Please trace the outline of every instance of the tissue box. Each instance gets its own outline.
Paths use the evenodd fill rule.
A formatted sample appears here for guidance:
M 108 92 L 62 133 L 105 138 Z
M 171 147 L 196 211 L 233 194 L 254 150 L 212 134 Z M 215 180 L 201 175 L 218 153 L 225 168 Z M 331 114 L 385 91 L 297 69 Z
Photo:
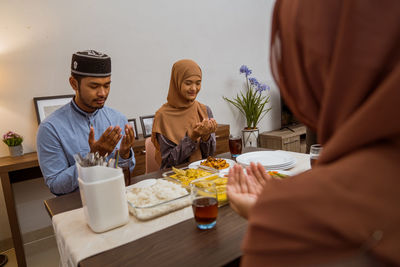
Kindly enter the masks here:
M 90 228 L 95 232 L 100 233 L 123 225 L 127 223 L 129 219 L 129 214 L 125 190 L 125 185 L 123 171 L 119 168 L 111 168 L 103 166 L 82 167 L 78 166 L 79 184 L 79 188 L 86 220 Z

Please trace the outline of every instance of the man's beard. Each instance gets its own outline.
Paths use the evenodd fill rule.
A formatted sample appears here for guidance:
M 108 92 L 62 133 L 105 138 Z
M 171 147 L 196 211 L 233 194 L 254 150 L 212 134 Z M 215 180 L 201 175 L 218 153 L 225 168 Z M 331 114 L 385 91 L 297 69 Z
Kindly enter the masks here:
M 90 102 L 86 101 L 86 99 L 82 97 L 81 91 L 80 88 L 80 84 L 78 87 L 78 91 L 79 97 L 81 101 L 82 104 L 86 107 L 90 109 L 93 109 L 95 111 L 97 109 L 101 109 L 103 108 L 105 104 L 106 98 L 104 99 L 104 103 L 100 107 L 96 106 L 92 106 Z

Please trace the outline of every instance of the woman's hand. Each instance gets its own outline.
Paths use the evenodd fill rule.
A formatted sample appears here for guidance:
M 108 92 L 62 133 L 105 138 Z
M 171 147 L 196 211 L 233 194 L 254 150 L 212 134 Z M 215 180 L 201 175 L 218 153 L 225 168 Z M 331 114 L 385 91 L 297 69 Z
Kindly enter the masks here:
M 206 129 L 208 129 L 208 133 L 205 134 L 201 136 L 203 142 L 206 142 L 209 138 L 211 134 L 211 133 L 215 133 L 217 128 L 217 123 L 214 118 L 210 119 L 203 120 L 203 122 L 205 125 Z
M 217 125 L 215 119 L 204 119 L 203 121 L 195 124 L 192 131 L 189 135 L 189 136 L 192 140 L 196 141 L 201 137 L 203 141 L 207 141 L 212 133 L 216 131 Z
M 251 165 L 246 168 L 247 176 L 240 165 L 236 165 L 231 168 L 228 175 L 227 194 L 230 201 L 231 206 L 238 214 L 247 219 L 251 208 L 255 203 L 263 188 L 269 179 L 272 179 L 266 172 L 263 166 L 259 163 L 256 165 L 255 163 L 251 163 Z
M 259 195 L 262 191 L 264 187 L 267 183 L 268 181 L 273 179 L 267 172 L 264 167 L 260 162 L 256 164 L 252 162 L 249 167 L 246 168 L 247 173 L 250 178 L 254 180 L 256 194 Z

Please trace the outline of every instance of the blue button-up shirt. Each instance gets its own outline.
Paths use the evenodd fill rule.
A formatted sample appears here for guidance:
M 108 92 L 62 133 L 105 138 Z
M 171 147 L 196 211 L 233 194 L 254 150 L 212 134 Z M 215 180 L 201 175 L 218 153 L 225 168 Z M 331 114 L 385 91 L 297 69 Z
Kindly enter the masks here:
M 79 153 L 83 156 L 90 152 L 88 140 L 91 125 L 93 126 L 95 134 L 96 141 L 109 126 L 120 126 L 124 135 L 124 126 L 129 123 L 125 116 L 112 108 L 106 107 L 99 109 L 92 113 L 88 113 L 81 110 L 73 101 L 63 106 L 55 111 L 42 122 L 40 124 L 37 135 L 37 149 L 40 167 L 46 183 L 52 193 L 57 195 L 69 193 L 77 189 L 79 185 L 77 180 L 78 174 L 73 155 Z M 119 167 L 129 167 L 132 172 L 135 165 L 135 160 L 133 151 L 130 152 L 131 156 L 128 160 L 120 158 L 118 162 Z M 120 145 L 120 141 L 113 152 L 108 158 L 114 157 L 116 150 Z

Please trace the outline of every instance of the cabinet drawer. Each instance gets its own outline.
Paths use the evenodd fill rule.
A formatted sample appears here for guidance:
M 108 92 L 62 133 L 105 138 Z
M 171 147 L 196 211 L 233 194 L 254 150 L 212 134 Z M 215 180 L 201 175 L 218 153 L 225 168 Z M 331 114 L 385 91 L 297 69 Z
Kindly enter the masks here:
M 216 150 L 215 155 L 220 154 L 227 152 L 229 152 L 229 139 L 227 138 L 220 138 L 222 139 L 217 139 Z
M 277 149 L 296 152 L 303 152 L 304 154 L 305 148 L 304 144 L 305 138 L 305 132 L 306 130 L 304 125 L 299 124 L 299 125 L 294 126 L 289 129 L 289 127 L 283 129 L 267 132 L 262 132 L 259 136 L 260 147 L 273 149 Z
M 300 152 L 300 140 L 293 140 L 285 142 L 284 142 L 282 146 L 282 150 L 288 151 L 299 152 Z

